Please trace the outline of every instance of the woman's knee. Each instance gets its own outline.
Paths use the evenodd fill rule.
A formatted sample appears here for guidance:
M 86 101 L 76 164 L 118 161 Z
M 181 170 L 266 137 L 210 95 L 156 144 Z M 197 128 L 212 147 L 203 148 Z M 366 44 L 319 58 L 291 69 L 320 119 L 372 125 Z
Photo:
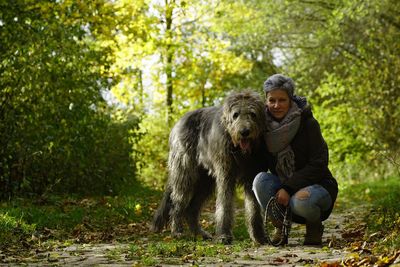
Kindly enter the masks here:
M 252 189 L 258 202 L 263 209 L 264 209 L 268 201 L 273 194 L 275 194 L 276 184 L 276 182 L 273 174 L 265 172 L 260 172 L 262 173 L 257 174 L 255 178 L 254 177 L 253 185 Z
M 300 190 L 291 198 L 291 206 L 293 213 L 294 213 L 304 218 L 308 221 L 314 221 L 319 219 L 320 217 L 321 211 L 317 204 L 312 201 L 310 189 L 305 188 Z
M 310 196 L 310 192 L 306 190 L 301 190 L 297 192 L 296 193 L 291 199 L 291 204 L 293 211 L 301 213 L 305 213 L 313 204 L 309 201 Z
M 272 183 L 274 177 L 273 177 L 274 175 L 270 173 L 265 172 L 261 172 L 257 174 L 253 181 L 253 191 L 257 190 L 260 188 L 264 188 L 266 184 L 271 183 Z
M 304 218 L 308 221 L 314 221 L 319 220 L 321 215 L 322 211 L 328 210 L 332 202 L 330 195 L 326 189 L 319 185 L 312 185 L 299 190 L 291 199 L 291 203 L 292 211 L 296 214 Z

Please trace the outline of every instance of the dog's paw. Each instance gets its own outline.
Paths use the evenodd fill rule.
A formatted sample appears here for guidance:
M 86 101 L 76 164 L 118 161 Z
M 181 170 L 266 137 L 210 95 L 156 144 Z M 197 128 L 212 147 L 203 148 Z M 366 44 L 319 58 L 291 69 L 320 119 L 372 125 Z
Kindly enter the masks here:
M 183 232 L 177 231 L 171 231 L 171 236 L 176 239 L 179 239 L 183 237 Z
M 253 237 L 252 240 L 254 245 L 258 246 L 259 245 L 264 245 L 268 243 L 268 241 L 266 237 Z
M 226 245 L 228 245 L 232 243 L 233 239 L 232 235 L 223 234 L 218 236 L 217 235 L 216 241 L 219 243 Z
M 184 237 L 183 233 L 171 233 L 171 236 L 175 239 L 182 239 Z
M 149 227 L 149 229 L 151 232 L 158 233 L 162 231 L 163 230 L 163 226 L 162 226 L 155 224 L 151 224 Z
M 200 230 L 200 234 L 204 241 L 205 240 L 211 240 L 213 238 L 211 234 L 206 231 L 202 229 Z

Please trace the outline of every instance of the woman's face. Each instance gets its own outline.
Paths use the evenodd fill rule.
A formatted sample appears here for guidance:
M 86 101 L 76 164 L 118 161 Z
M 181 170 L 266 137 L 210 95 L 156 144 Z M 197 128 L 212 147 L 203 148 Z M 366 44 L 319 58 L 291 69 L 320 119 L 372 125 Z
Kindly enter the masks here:
M 288 112 L 290 107 L 291 102 L 289 96 L 285 90 L 280 89 L 276 89 L 267 93 L 266 98 L 266 102 L 268 110 L 275 119 L 280 120 L 284 118 Z

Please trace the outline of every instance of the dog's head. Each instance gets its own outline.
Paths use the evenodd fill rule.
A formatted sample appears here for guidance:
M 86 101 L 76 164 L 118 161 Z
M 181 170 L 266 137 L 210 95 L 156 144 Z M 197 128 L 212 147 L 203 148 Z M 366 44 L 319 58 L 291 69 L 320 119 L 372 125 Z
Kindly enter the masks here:
M 247 154 L 252 152 L 262 138 L 265 127 L 265 106 L 263 101 L 259 94 L 253 91 L 248 90 L 241 92 L 235 92 L 229 95 L 225 100 L 223 106 L 222 123 L 229 134 L 235 147 L 239 147 L 242 153 Z

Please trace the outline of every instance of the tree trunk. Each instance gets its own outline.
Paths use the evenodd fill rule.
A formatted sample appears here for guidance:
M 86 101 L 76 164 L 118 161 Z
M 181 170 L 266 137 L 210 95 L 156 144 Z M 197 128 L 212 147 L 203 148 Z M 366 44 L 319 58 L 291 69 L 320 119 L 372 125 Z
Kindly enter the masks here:
M 139 93 L 139 103 L 140 109 L 143 109 L 144 107 L 144 97 L 143 80 L 143 73 L 141 69 L 137 69 L 137 74 L 136 72 L 137 78 L 137 89 Z
M 166 34 L 166 38 L 168 41 L 166 48 L 165 57 L 165 62 L 166 66 L 165 70 L 166 76 L 166 90 L 167 90 L 166 94 L 167 116 L 166 121 L 167 119 L 168 126 L 171 122 L 171 115 L 173 112 L 172 103 L 173 105 L 173 85 L 172 81 L 173 77 L 172 76 L 173 53 L 173 48 L 171 43 L 172 41 L 172 18 L 175 0 L 165 0 L 165 8 Z

